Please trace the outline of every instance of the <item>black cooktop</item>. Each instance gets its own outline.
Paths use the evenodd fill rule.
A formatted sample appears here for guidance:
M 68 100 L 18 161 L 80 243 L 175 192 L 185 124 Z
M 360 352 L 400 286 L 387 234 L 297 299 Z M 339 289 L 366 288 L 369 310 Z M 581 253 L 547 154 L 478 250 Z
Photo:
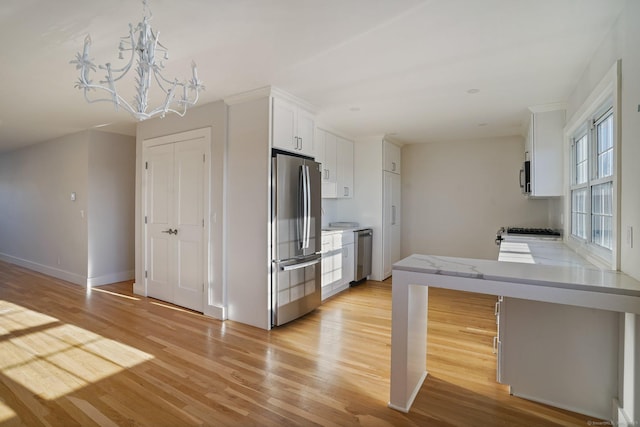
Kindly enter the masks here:
M 506 231 L 509 234 L 532 235 L 553 236 L 562 236 L 560 231 L 548 228 L 534 228 L 512 227 L 508 227 Z

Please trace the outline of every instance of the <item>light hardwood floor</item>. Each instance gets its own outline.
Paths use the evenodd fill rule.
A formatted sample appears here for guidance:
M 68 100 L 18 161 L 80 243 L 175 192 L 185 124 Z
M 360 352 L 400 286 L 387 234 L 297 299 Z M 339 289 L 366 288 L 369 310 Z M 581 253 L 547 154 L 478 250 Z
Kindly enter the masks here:
M 495 383 L 495 357 L 492 353 L 492 338 L 495 333 L 493 297 L 431 289 L 429 304 L 429 376 L 409 415 L 388 409 L 391 295 L 389 282 L 367 282 L 334 297 L 308 316 L 269 332 L 229 321 L 225 323 L 151 299 L 132 295 L 130 282 L 108 285 L 87 292 L 84 288 L 0 262 L 0 425 L 94 426 L 135 425 L 164 426 L 210 425 L 217 426 L 361 425 L 370 426 L 585 426 L 590 418 L 511 397 L 504 386 Z

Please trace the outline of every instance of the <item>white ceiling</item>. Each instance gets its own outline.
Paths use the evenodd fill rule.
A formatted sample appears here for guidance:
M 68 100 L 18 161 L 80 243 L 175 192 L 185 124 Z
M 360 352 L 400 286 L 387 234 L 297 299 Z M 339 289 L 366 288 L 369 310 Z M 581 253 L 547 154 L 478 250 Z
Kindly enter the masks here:
M 319 121 L 347 135 L 394 134 L 400 141 L 415 143 L 520 134 L 528 106 L 566 101 L 592 55 L 619 14 L 626 0 L 195 0 L 150 0 L 154 28 L 171 54 L 166 64 L 167 77 L 189 78 L 191 59 L 195 60 L 206 89 L 199 104 L 272 84 L 317 106 Z M 116 62 L 119 38 L 128 34 L 128 23 L 137 24 L 143 15 L 140 0 L 2 0 L 0 7 L 0 94 L 0 151 L 6 150 L 105 124 L 102 129 L 134 134 L 135 122 L 126 112 L 115 112 L 108 103 L 87 104 L 74 86 L 78 73 L 70 62 L 81 49 L 87 33 L 93 38 L 92 55 L 96 63 Z

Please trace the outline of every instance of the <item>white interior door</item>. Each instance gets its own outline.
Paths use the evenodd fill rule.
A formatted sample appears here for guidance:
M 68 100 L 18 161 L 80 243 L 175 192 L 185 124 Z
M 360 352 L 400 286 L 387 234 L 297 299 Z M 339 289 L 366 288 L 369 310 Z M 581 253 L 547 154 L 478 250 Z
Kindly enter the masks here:
M 176 241 L 176 278 L 174 288 L 174 303 L 178 305 L 201 311 L 203 306 L 204 276 L 203 265 L 204 231 L 203 181 L 204 175 L 204 148 L 201 140 L 182 142 L 175 144 L 174 173 L 175 218 L 174 222 L 177 233 L 173 236 Z
M 174 145 L 160 145 L 148 149 L 146 159 L 147 186 L 146 191 L 146 265 L 147 295 L 165 301 L 173 302 L 173 279 L 175 275 L 175 242 L 170 230 L 173 230 L 174 216 L 173 178 L 174 166 Z
M 176 135 L 171 139 L 161 138 L 158 143 L 145 149 L 146 179 L 145 199 L 146 211 L 146 238 L 145 246 L 147 295 L 168 302 L 202 312 L 204 300 L 206 242 L 205 235 L 206 182 L 207 172 L 205 158 L 208 139 L 200 137 L 185 139 L 183 135 Z

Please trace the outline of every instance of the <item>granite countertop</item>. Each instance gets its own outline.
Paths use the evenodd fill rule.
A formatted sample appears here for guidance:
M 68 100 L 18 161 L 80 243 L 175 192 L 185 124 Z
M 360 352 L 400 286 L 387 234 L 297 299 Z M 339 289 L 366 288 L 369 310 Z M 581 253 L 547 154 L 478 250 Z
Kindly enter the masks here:
M 564 265 L 547 265 L 517 262 L 505 262 L 489 260 L 414 254 L 394 264 L 394 270 L 398 270 L 459 277 L 525 284 L 558 288 L 570 289 L 640 297 L 640 281 L 620 272 L 600 269 L 585 262 L 587 266 L 568 262 Z M 563 250 L 556 247 L 555 250 Z

